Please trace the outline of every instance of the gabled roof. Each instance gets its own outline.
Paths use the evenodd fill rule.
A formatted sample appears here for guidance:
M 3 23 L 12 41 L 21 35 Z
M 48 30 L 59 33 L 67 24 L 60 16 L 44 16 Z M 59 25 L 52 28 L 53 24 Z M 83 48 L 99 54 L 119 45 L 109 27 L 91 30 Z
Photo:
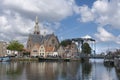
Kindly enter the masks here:
M 49 34 L 45 36 L 37 34 L 30 34 L 29 37 L 32 43 L 35 44 L 36 44 L 36 43 L 41 45 L 41 44 L 45 43 L 43 42 L 49 40 L 53 35 L 54 37 L 54 34 Z M 55 36 L 55 37 L 56 37 L 57 36 Z
M 41 44 L 43 43 L 43 38 L 45 38 L 41 35 L 36 34 L 32 34 L 29 36 L 32 42 L 32 43 L 36 43 Z
M 45 36 L 44 39 L 45 40 L 49 40 L 49 38 L 54 34 L 49 34 Z

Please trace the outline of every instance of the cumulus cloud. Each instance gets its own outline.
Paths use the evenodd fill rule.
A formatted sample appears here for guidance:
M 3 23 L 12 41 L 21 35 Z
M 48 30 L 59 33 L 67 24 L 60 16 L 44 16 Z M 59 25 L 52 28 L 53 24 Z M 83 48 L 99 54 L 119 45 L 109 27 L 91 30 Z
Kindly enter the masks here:
M 60 27 L 60 21 L 70 16 L 74 13 L 74 6 L 76 6 L 75 1 L 73 0 L 39 0 L 41 1 L 35 0 L 12 0 L 14 1 L 8 0 L 0 0 L 1 1 L 0 6 L 0 39 L 6 41 L 12 41 L 10 40 L 16 39 L 20 41 L 25 43 L 29 34 L 32 33 L 33 33 L 33 31 L 35 23 L 35 17 L 38 16 L 39 18 L 39 24 L 41 32 L 41 34 L 44 34 L 44 32 L 48 33 L 52 33 L 53 32 Z
M 87 8 L 89 7 L 85 5 L 80 7 L 79 6 L 79 10 L 81 12 L 78 12 L 78 11 L 76 12 L 81 14 L 81 18 L 79 20 L 83 22 L 87 22 L 92 21 L 94 20 L 94 16 L 90 8 Z
M 95 34 L 96 38 L 100 41 L 107 42 L 107 41 L 111 41 L 115 43 L 120 44 L 120 35 L 116 36 L 106 30 L 102 27 L 98 27 L 97 31 L 99 32 Z
M 8 0 L 4 0 L 2 4 L 3 4 L 3 8 L 5 6 L 6 9 L 9 9 L 13 11 L 21 12 L 21 14 L 25 16 L 29 15 L 33 15 L 33 16 L 37 15 L 40 16 L 41 19 L 49 20 L 54 21 L 58 21 L 63 19 L 67 17 L 68 16 L 72 15 L 73 11 L 73 6 L 75 5 L 74 0 L 39 0 L 41 1 L 35 0 L 13 0 L 15 1 Z
M 116 36 L 112 33 L 107 31 L 107 29 L 106 31 L 104 27 L 106 27 L 106 25 L 110 25 L 110 27 L 116 29 L 120 29 L 120 17 L 119 19 L 120 15 L 120 1 L 118 0 L 98 0 L 94 2 L 92 6 L 93 7 L 89 7 L 86 5 L 80 6 L 79 9 L 79 13 L 77 10 L 77 14 L 78 13 L 81 15 L 79 20 L 82 22 L 88 22 L 92 21 L 96 23 L 97 25 L 98 23 L 98 27 L 97 31 L 99 31 L 95 34 L 96 38 L 97 38 L 101 41 L 115 41 L 112 39 L 116 39 L 116 43 L 119 43 L 119 36 L 120 35 Z
M 0 20 L 2 21 L 0 24 L 0 34 L 1 40 L 8 41 L 12 41 L 10 40 L 17 39 L 18 41 L 19 38 L 23 39 L 24 38 L 28 35 L 31 30 L 32 24 L 33 26 L 33 21 L 25 19 L 19 16 L 19 14 L 15 14 L 14 18 L 12 15 L 11 17 L 9 16 L 10 17 L 6 16 L 2 15 L 4 16 L 0 16 Z
M 113 41 L 115 39 L 114 35 L 113 35 L 109 32 L 104 29 L 105 28 L 99 27 L 98 29 L 98 33 L 95 34 L 95 36 L 99 39 L 101 40 L 99 41 Z
M 120 20 L 120 17 L 119 19 L 120 15 L 120 9 L 119 11 L 120 7 L 120 1 L 118 0 L 98 0 L 94 2 L 92 7 L 90 8 L 86 5 L 80 6 L 79 8 L 80 10 L 79 11 L 81 16 L 80 20 L 83 22 L 86 22 L 93 21 L 104 26 L 108 24 L 109 24 L 114 28 L 119 28 L 120 30 L 120 22 L 119 24 Z

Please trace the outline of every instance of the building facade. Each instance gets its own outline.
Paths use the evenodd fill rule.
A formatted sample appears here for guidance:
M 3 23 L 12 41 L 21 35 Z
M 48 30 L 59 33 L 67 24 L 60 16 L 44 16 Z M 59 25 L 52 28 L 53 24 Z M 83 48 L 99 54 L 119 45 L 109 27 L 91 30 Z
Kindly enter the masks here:
M 7 43 L 3 41 L 0 41 L 0 56 L 5 56 L 7 53 Z
M 31 56 L 42 56 L 46 57 L 47 55 L 51 54 L 55 51 L 57 51 L 59 45 L 59 41 L 57 37 L 58 36 L 56 36 L 52 33 L 53 34 L 41 35 L 40 32 L 39 28 L 40 30 L 40 28 L 38 24 L 38 19 L 36 16 L 35 27 L 34 25 L 34 30 L 33 34 L 30 34 L 27 41 L 27 50 L 29 51 Z

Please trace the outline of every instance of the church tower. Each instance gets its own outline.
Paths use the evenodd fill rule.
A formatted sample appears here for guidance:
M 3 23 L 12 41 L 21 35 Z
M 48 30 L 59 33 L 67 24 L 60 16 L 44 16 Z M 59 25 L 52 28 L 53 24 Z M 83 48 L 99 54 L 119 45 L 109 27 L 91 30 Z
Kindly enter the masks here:
M 34 29 L 34 34 L 40 34 L 40 32 L 38 22 L 38 17 L 36 16 L 35 24 Z

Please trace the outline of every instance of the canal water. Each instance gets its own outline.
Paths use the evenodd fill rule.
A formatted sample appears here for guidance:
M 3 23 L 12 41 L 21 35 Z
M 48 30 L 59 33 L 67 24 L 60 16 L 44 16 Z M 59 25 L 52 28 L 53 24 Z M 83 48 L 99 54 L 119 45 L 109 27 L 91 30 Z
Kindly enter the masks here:
M 14 62 L 6 63 L 8 62 L 0 63 L 0 80 L 120 80 L 120 73 L 117 72 L 113 66 L 105 66 L 102 59 L 97 59 L 95 60 L 93 59 L 88 62 L 84 62 L 82 63 L 78 61 L 68 62 L 23 62 Z

